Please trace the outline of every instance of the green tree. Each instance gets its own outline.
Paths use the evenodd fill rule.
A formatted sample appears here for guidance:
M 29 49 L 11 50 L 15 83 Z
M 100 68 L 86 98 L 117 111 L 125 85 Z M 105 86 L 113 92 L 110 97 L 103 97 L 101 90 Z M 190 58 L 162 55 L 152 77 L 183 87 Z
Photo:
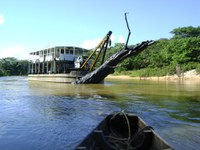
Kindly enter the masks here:
M 174 34 L 173 38 L 182 38 L 195 37 L 199 37 L 200 35 L 200 26 L 196 27 L 189 26 L 187 27 L 181 27 L 173 29 L 170 33 Z
M 200 58 L 200 37 L 188 37 L 190 38 L 172 39 L 171 39 L 166 47 L 164 48 L 166 61 L 170 64 L 181 64 L 186 63 L 192 61 L 194 61 L 199 62 Z
M 4 58 L 0 59 L 0 76 L 18 75 L 26 75 L 28 71 L 28 61 L 26 60 L 19 60 L 13 57 L 6 57 L 8 58 Z
M 170 39 L 161 39 L 157 40 L 154 44 L 148 47 L 144 51 L 137 55 L 137 56 L 126 59 L 121 63 L 118 66 L 116 70 L 119 71 L 133 70 L 137 70 L 145 68 L 150 72 L 151 71 L 156 72 L 160 70 L 164 70 L 162 74 L 169 72 L 167 73 L 174 73 L 178 65 L 184 71 L 192 69 L 197 68 L 200 61 L 200 27 L 183 27 L 181 28 L 177 28 L 170 32 L 175 35 Z M 116 44 L 115 46 L 110 49 L 110 53 L 114 53 L 122 48 L 123 47 L 119 47 L 125 45 Z
M 160 68 L 164 66 L 167 66 L 168 65 L 165 59 L 165 53 L 164 49 L 169 42 L 169 40 L 167 39 L 160 39 L 156 41 L 156 43 L 146 49 L 149 51 L 149 63 L 148 67 L 155 68 Z
M 110 56 L 123 49 L 125 45 L 124 43 L 117 43 L 112 47 L 110 47 L 107 51 L 105 58 L 105 60 L 109 58 Z
M 127 69 L 127 70 L 131 70 L 133 69 L 135 70 L 149 67 L 153 68 L 157 67 L 161 67 L 165 64 L 165 60 L 164 59 L 162 50 L 166 45 L 168 43 L 168 39 L 161 39 L 157 41 L 156 40 L 155 44 L 154 44 L 150 46 L 142 52 L 136 56 L 127 59 L 122 62 Z
M 28 66 L 29 62 L 26 60 L 19 60 L 17 65 L 16 68 L 18 71 L 18 75 L 26 75 L 28 72 Z

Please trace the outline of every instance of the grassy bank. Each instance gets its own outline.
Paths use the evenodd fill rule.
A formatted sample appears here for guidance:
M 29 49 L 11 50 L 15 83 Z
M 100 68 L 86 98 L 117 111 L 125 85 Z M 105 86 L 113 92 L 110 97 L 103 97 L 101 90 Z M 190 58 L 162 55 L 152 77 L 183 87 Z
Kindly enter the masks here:
M 139 70 L 125 71 L 115 71 L 114 75 L 127 75 L 131 77 L 151 77 L 155 76 L 159 77 L 163 76 L 176 75 L 179 77 L 180 76 L 185 72 L 191 70 L 196 70 L 197 73 L 200 74 L 200 64 L 196 65 L 194 66 L 196 67 L 192 67 L 193 64 L 185 66 L 184 65 L 179 67 L 175 66 L 169 66 L 161 68 L 144 68 Z
M 187 71 L 183 73 L 179 76 L 178 76 L 175 74 L 171 75 L 159 76 L 156 75 L 152 76 L 139 76 L 139 71 L 130 71 L 124 72 L 120 74 L 115 73 L 108 76 L 107 79 L 128 80 L 132 79 L 141 80 L 148 80 L 157 81 L 172 82 L 188 84 L 200 84 L 200 73 L 196 73 L 198 72 L 194 69 L 193 70 Z

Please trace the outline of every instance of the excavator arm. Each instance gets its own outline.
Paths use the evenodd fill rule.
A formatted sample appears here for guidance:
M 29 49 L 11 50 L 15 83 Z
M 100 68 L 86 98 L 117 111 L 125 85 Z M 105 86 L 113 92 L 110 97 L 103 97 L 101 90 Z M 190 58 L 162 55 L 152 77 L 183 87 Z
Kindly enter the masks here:
M 92 71 L 94 69 L 95 65 L 98 60 L 101 53 L 103 52 L 103 55 L 101 64 L 103 64 L 105 56 L 106 51 L 109 43 L 110 42 L 110 38 L 112 33 L 112 31 L 109 31 L 107 34 L 98 45 L 87 58 L 83 64 L 82 63 L 81 69 L 84 70 L 86 69 L 84 68 L 88 68 L 86 66 L 90 60 L 91 60 L 92 56 L 96 54 L 96 55 L 89 67 L 89 70 Z

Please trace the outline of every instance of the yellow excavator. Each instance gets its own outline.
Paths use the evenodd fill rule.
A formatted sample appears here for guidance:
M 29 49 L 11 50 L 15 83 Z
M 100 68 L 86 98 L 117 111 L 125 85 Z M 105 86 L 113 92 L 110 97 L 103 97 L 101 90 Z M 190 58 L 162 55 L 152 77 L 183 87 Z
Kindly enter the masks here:
M 82 70 L 87 70 L 92 71 L 94 68 L 97 62 L 100 57 L 101 52 L 103 54 L 102 57 L 101 64 L 105 63 L 104 62 L 105 55 L 109 44 L 110 45 L 111 45 L 111 41 L 110 39 L 112 32 L 113 31 L 109 31 L 107 34 L 98 45 L 92 52 L 85 60 L 82 64 L 80 68 Z

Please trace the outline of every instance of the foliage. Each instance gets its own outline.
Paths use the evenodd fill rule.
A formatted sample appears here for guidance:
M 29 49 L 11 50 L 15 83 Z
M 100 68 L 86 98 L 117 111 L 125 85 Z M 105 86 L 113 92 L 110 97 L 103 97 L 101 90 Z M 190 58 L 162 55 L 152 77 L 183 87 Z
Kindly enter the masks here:
M 129 75 L 132 77 L 143 77 L 156 76 L 160 76 L 171 75 L 176 73 L 175 67 L 173 66 L 166 66 L 168 67 L 160 68 L 145 68 L 138 70 L 136 70 L 129 72 Z
M 151 76 L 161 76 L 169 74 L 173 74 L 177 73 L 177 67 L 180 73 L 187 70 L 196 69 L 200 74 L 200 27 L 194 27 L 188 26 L 190 27 L 185 27 L 177 28 L 173 29 L 170 33 L 174 34 L 171 39 L 159 39 L 152 45 L 136 56 L 126 59 L 117 66 L 115 70 L 116 74 L 129 74 L 132 76 L 138 76 L 142 77 Z M 27 74 L 28 66 L 28 60 L 18 60 L 12 57 L 8 58 L 0 59 L 0 76 L 7 75 L 23 75 Z M 125 45 L 124 43 L 118 43 L 111 47 L 106 52 L 105 60 L 109 58 L 113 54 L 123 49 Z M 99 61 L 96 66 L 101 65 L 101 61 Z
M 11 57 L 6 57 L 8 58 L 4 58 L 0 59 L 0 76 L 4 76 L 17 75 L 26 75 L 28 71 L 28 61 L 26 60 L 19 60 L 15 58 Z
M 122 50 L 124 48 L 125 44 L 123 43 L 116 43 L 115 46 L 109 48 L 106 53 L 105 60 L 107 60 L 110 56 L 114 54 L 120 50 Z
M 198 64 L 196 68 L 197 73 L 199 73 L 200 75 L 200 64 Z
M 174 39 L 170 39 L 168 43 L 164 49 L 165 53 L 165 58 L 167 62 L 168 63 L 181 64 L 186 63 L 191 61 L 198 62 L 200 61 L 200 37 L 188 37 L 190 38 Z
M 170 33 L 174 34 L 174 37 L 172 38 L 182 38 L 195 37 L 199 37 L 200 35 L 200 26 L 198 27 L 194 27 L 191 26 L 187 27 L 183 27 L 179 28 L 181 27 L 173 29 Z
M 131 72 L 131 75 L 136 76 L 134 75 L 141 76 L 153 76 L 155 75 L 160 76 L 164 75 L 177 73 L 177 66 L 180 70 L 181 71 L 185 71 L 193 69 L 197 69 L 198 71 L 200 60 L 200 27 L 183 27 L 181 28 L 177 28 L 171 31 L 171 33 L 175 35 L 170 39 L 161 39 L 157 40 L 154 44 L 150 46 L 142 52 L 136 56 L 131 58 L 126 59 L 121 63 L 119 64 L 115 70 L 116 72 L 120 73 L 128 71 L 135 71 L 135 73 Z M 121 50 L 123 48 L 124 44 L 116 44 L 115 46 L 110 48 L 109 51 L 110 54 L 114 53 L 117 51 Z

